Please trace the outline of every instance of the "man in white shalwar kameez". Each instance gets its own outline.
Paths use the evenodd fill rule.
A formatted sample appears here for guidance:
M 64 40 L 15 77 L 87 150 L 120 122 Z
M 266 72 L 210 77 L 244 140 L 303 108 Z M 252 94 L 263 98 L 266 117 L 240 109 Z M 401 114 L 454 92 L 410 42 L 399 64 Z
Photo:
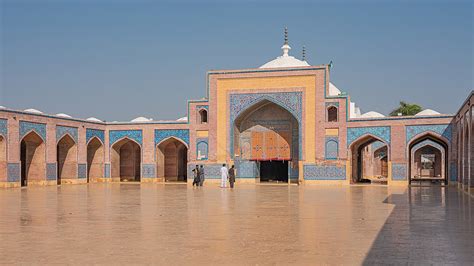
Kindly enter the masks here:
M 221 188 L 226 188 L 226 185 L 228 177 L 228 170 L 225 163 L 224 165 L 223 163 L 223 165 L 220 170 L 221 174 Z

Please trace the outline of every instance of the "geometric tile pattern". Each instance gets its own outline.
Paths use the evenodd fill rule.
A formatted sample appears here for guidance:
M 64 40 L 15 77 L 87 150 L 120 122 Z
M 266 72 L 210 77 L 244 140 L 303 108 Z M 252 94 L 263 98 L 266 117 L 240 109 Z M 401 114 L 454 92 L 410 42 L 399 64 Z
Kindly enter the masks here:
M 164 140 L 168 138 L 173 137 L 180 140 L 184 142 L 189 146 L 189 130 L 187 129 L 155 129 L 155 146 L 157 145 Z
M 56 140 L 59 141 L 64 135 L 69 134 L 74 140 L 77 144 L 78 138 L 78 128 L 62 126 L 56 126 Z
M 406 142 L 408 143 L 411 139 L 420 134 L 426 132 L 434 132 L 444 137 L 450 141 L 451 141 L 452 137 L 452 128 L 450 124 L 441 124 L 437 125 L 422 125 L 410 126 L 406 126 Z
M 206 164 L 204 165 L 205 179 L 220 179 L 221 177 L 220 173 L 220 169 L 222 166 L 222 164 Z M 188 171 L 187 176 L 188 179 L 192 179 L 193 178 L 193 174 L 192 170 L 195 169 L 195 164 L 188 164 L 187 171 Z M 229 168 L 228 164 L 227 167 Z
M 235 166 L 237 170 L 237 177 L 240 178 L 255 178 L 259 175 L 258 174 L 257 162 L 253 161 L 242 160 L 236 160 L 235 162 Z
M 391 139 L 390 135 L 391 131 L 389 126 L 380 126 L 376 127 L 361 127 L 347 128 L 347 143 L 348 147 L 349 145 L 360 137 L 366 134 L 370 134 L 374 136 L 379 138 L 384 141 L 388 144 L 390 144 Z
M 346 166 L 328 165 L 323 165 L 307 164 L 303 166 L 303 175 L 305 180 L 346 180 Z
M 142 177 L 145 178 L 154 178 L 156 177 L 155 164 L 143 164 L 142 167 Z
M 104 130 L 92 129 L 87 128 L 86 131 L 86 143 L 88 143 L 93 137 L 97 137 L 103 144 L 105 141 L 105 137 Z
M 109 146 L 112 146 L 116 141 L 125 137 L 135 141 L 140 145 L 142 145 L 142 130 L 110 130 L 109 133 Z
M 31 131 L 34 131 L 42 138 L 45 143 L 46 141 L 46 125 L 44 124 L 30 122 L 24 121 L 20 121 L 19 124 L 19 134 L 20 140 L 28 133 Z
M 104 166 L 104 178 L 110 178 L 111 176 L 111 174 L 110 163 L 105 163 Z
M 7 181 L 10 182 L 16 182 L 20 181 L 21 175 L 21 168 L 20 163 L 8 163 L 7 166 Z
M 326 137 L 325 154 L 325 159 L 330 160 L 334 160 L 338 158 L 338 137 Z
M 87 178 L 87 164 L 83 163 L 85 164 L 78 164 L 78 177 L 79 179 L 83 179 Z
M 55 163 L 47 163 L 46 168 L 46 179 L 49 180 L 56 180 L 57 178 L 57 164 Z
M 392 163 L 392 180 L 406 180 L 407 178 L 407 167 L 405 163 Z
M 4 136 L 6 139 L 7 135 L 7 129 L 8 131 L 7 124 L 7 120 L 5 119 L 0 119 L 0 135 Z

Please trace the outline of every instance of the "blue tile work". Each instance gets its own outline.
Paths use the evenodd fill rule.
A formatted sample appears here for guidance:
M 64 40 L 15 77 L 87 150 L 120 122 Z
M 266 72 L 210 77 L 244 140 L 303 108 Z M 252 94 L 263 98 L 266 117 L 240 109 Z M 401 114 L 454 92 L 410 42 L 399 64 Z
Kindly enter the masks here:
M 196 108 L 196 110 L 203 109 L 209 110 L 208 109 L 208 105 L 197 105 Z
M 392 166 L 392 180 L 406 180 L 407 178 L 407 167 L 405 163 L 393 163 Z
M 49 180 L 56 180 L 57 178 L 57 164 L 55 163 L 47 163 L 46 168 L 46 179 Z
M 6 139 L 8 131 L 7 122 L 9 122 L 5 119 L 0 119 L 0 135 L 4 136 Z
M 145 178 L 155 178 L 156 176 L 156 165 L 154 164 L 142 164 L 142 177 Z
M 21 177 L 21 167 L 20 163 L 8 163 L 7 166 L 7 181 L 10 182 L 16 182 L 20 181 Z
M 412 147 L 411 152 L 413 154 L 419 149 L 425 146 L 431 146 L 439 150 L 444 156 L 445 150 L 445 148 L 439 144 L 429 139 L 426 139 L 418 143 Z
M 457 181 L 458 177 L 457 174 L 457 167 L 455 162 L 451 162 L 450 165 L 449 169 L 450 171 L 450 181 Z
M 256 161 L 237 160 L 235 161 L 236 173 L 238 178 L 256 178 L 257 176 L 258 170 Z
M 270 101 L 284 108 L 294 116 L 298 123 L 298 130 L 299 128 L 298 136 L 302 136 L 302 98 L 303 92 L 278 92 L 276 93 L 258 93 L 230 94 L 230 104 L 229 108 L 230 112 L 230 118 L 229 143 L 229 148 L 231 156 L 234 157 L 234 128 L 233 126 L 236 118 L 243 112 L 254 105 L 264 100 Z M 302 138 L 299 138 L 298 143 L 299 158 L 301 159 L 302 153 Z
M 207 160 L 208 158 L 208 139 L 206 138 L 200 138 L 196 140 L 197 144 L 196 145 L 196 156 L 197 160 Z M 199 156 L 200 154 L 200 158 Z
M 340 107 L 339 106 L 339 102 L 326 102 L 325 105 L 326 109 L 330 106 Z
M 87 178 L 87 164 L 78 164 L 78 177 L 79 179 L 83 179 Z
M 103 130 L 91 129 L 87 128 L 86 131 L 86 143 L 90 143 L 89 142 L 93 137 L 97 137 L 102 143 L 105 143 L 105 133 Z
M 46 125 L 44 124 L 30 122 L 24 121 L 20 121 L 19 124 L 19 134 L 20 140 L 27 134 L 31 131 L 35 131 L 43 140 L 45 143 L 46 141 Z
M 334 160 L 338 158 L 338 137 L 331 136 L 327 136 L 325 140 L 325 158 L 329 160 Z
M 299 178 L 299 168 L 289 168 L 289 176 L 291 180 L 295 180 Z
M 384 142 L 378 141 L 373 142 L 371 145 L 370 143 L 372 151 L 375 151 L 380 148 L 386 145 Z
M 222 166 L 222 164 L 204 164 L 204 168 L 205 176 L 206 179 L 219 179 L 221 178 L 220 173 L 220 169 Z M 195 165 L 197 164 L 188 164 L 187 169 L 188 173 L 187 174 L 188 179 L 193 179 L 193 174 L 192 170 L 195 169 Z
M 155 129 L 155 146 L 157 145 L 162 141 L 170 137 L 174 137 L 183 141 L 189 146 L 189 130 L 185 129 Z
M 442 124 L 440 125 L 424 125 L 410 126 L 406 126 L 406 141 L 407 143 L 411 140 L 416 136 L 422 133 L 429 132 L 434 132 L 444 137 L 450 141 L 451 143 L 452 137 L 452 126 L 448 124 Z
M 78 128 L 73 127 L 61 126 L 56 126 L 56 141 L 59 141 L 64 135 L 69 134 L 77 144 L 78 140 Z
M 360 137 L 364 135 L 369 134 L 379 138 L 384 141 L 388 144 L 390 144 L 391 138 L 391 131 L 389 126 L 382 126 L 378 127 L 363 127 L 347 128 L 347 143 L 348 147 L 351 144 Z
M 303 175 L 305 180 L 346 180 L 346 166 L 328 165 L 323 165 L 307 164 L 303 166 Z
M 104 178 L 110 178 L 111 176 L 111 172 L 110 163 L 105 163 L 104 166 Z
M 117 141 L 121 139 L 126 137 L 135 141 L 140 145 L 142 145 L 142 130 L 110 130 L 109 133 L 109 146 L 111 146 Z

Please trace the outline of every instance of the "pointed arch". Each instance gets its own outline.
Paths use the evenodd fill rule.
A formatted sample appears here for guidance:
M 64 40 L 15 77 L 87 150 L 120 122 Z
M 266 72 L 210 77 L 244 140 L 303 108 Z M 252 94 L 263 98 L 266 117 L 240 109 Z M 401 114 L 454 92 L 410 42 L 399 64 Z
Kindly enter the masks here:
M 206 108 L 202 108 L 198 110 L 199 119 L 199 123 L 202 124 L 208 123 L 208 112 Z
M 136 141 L 126 136 L 119 139 L 112 144 L 111 145 L 110 153 L 111 165 L 111 176 L 113 181 L 127 182 L 128 181 L 141 181 L 141 172 L 142 150 L 141 145 Z
M 8 180 L 7 179 L 7 142 L 5 137 L 1 134 L 0 135 L 0 182 Z
M 104 178 L 104 154 L 105 152 L 104 145 L 98 136 L 93 136 L 87 143 L 87 182 L 97 181 L 100 178 Z
M 187 173 L 188 151 L 188 147 L 187 143 L 183 140 L 179 138 L 174 136 L 170 136 L 160 141 L 156 146 L 156 155 L 155 153 L 156 161 L 157 177 L 164 181 L 183 182 L 187 182 Z
M 433 132 L 425 132 L 424 134 L 420 134 L 415 138 L 412 139 L 407 147 L 407 156 L 409 164 L 408 169 L 408 175 L 410 178 L 410 183 L 416 181 L 420 182 L 438 180 L 447 183 L 448 178 L 449 146 L 449 142 L 444 140 L 440 135 Z
M 78 158 L 77 145 L 73 137 L 69 133 L 65 133 L 57 143 L 57 184 L 61 184 L 63 182 L 67 180 L 76 179 L 78 171 L 78 164 L 77 166 Z
M 20 149 L 21 171 L 21 186 L 26 186 L 30 183 L 38 183 L 46 179 L 46 146 L 45 142 L 41 136 L 35 130 L 31 130 L 26 133 L 20 141 Z

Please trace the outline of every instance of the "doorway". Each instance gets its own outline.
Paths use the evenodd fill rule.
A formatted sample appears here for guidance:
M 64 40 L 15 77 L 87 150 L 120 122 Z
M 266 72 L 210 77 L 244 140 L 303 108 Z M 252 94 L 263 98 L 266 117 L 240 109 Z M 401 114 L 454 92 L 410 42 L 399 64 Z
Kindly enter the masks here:
M 288 181 L 288 161 L 260 161 L 260 182 L 283 182 L 287 183 Z

